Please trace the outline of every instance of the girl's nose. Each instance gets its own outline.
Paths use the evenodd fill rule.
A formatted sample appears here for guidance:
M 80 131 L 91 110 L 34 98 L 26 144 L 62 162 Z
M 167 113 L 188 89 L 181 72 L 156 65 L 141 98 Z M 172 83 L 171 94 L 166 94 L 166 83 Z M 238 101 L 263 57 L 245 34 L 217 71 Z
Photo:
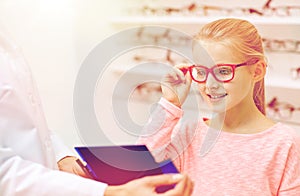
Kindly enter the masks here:
M 209 89 L 214 88 L 214 89 L 219 87 L 220 86 L 220 82 L 217 81 L 211 73 L 209 73 L 206 81 L 206 87 Z

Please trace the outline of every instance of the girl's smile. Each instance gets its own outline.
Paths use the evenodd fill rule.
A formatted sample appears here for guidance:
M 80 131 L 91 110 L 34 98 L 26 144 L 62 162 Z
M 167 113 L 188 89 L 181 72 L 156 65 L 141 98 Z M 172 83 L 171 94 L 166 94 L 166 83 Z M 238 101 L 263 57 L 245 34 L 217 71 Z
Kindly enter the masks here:
M 221 100 L 228 95 L 227 93 L 219 94 L 213 94 L 207 93 L 207 95 L 210 99 L 212 102 L 219 101 Z

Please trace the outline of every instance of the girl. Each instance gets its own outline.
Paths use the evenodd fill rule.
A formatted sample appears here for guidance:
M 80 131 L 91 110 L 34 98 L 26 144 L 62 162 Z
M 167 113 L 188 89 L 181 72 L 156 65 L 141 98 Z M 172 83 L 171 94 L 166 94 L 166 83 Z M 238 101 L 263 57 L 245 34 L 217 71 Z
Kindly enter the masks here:
M 204 26 L 196 36 L 193 48 L 194 59 L 197 64 L 190 66 L 177 66 L 173 73 L 166 75 L 162 87 L 163 96 L 145 129 L 146 135 L 140 137 L 139 143 L 145 143 L 159 161 L 171 158 L 181 172 L 188 173 L 195 183 L 194 195 L 212 195 L 216 196 L 225 195 L 235 196 L 246 195 L 300 195 L 300 138 L 293 129 L 281 123 L 276 123 L 265 116 L 264 99 L 264 78 L 266 70 L 266 62 L 262 46 L 262 40 L 255 27 L 247 21 L 239 19 L 228 18 L 215 21 Z M 200 119 L 195 123 L 187 122 L 180 126 L 177 125 L 183 114 L 181 107 L 188 94 L 192 81 L 196 82 L 201 95 L 215 114 L 209 119 Z

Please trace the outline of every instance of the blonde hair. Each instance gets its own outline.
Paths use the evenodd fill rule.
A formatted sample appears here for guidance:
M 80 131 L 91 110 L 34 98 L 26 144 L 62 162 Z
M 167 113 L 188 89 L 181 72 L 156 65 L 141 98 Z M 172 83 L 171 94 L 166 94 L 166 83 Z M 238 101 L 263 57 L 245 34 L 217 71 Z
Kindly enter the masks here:
M 211 41 L 220 43 L 232 48 L 239 53 L 241 58 L 245 61 L 250 61 L 254 59 L 259 60 L 266 62 L 266 60 L 262 44 L 262 39 L 257 30 L 255 26 L 249 22 L 245 20 L 232 18 L 228 18 L 224 19 L 220 19 L 207 24 L 203 26 L 199 33 L 195 36 L 195 40 L 207 41 Z M 255 103 L 258 109 L 265 115 L 265 99 L 264 82 L 264 78 L 256 83 L 254 88 L 253 97 Z

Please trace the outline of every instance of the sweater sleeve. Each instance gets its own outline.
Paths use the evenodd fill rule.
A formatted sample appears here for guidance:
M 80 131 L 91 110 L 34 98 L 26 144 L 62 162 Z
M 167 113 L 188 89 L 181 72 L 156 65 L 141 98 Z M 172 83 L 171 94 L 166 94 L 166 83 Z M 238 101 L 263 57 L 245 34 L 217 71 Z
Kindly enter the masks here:
M 300 195 L 300 136 L 299 136 L 295 134 L 294 140 L 292 141 L 286 161 L 285 165 L 285 169 L 284 173 L 282 177 L 279 193 L 278 195 L 283 196 L 296 196 Z
M 146 145 L 149 149 L 155 158 L 157 162 L 160 162 L 167 159 L 172 159 L 177 167 L 179 167 L 179 160 L 173 160 L 178 157 L 181 146 L 179 142 L 175 140 L 174 134 L 179 132 L 180 123 L 178 123 L 183 114 L 182 110 L 165 99 L 161 98 L 156 107 L 154 111 L 153 111 L 147 124 L 144 126 L 142 134 L 139 139 L 138 143 Z

